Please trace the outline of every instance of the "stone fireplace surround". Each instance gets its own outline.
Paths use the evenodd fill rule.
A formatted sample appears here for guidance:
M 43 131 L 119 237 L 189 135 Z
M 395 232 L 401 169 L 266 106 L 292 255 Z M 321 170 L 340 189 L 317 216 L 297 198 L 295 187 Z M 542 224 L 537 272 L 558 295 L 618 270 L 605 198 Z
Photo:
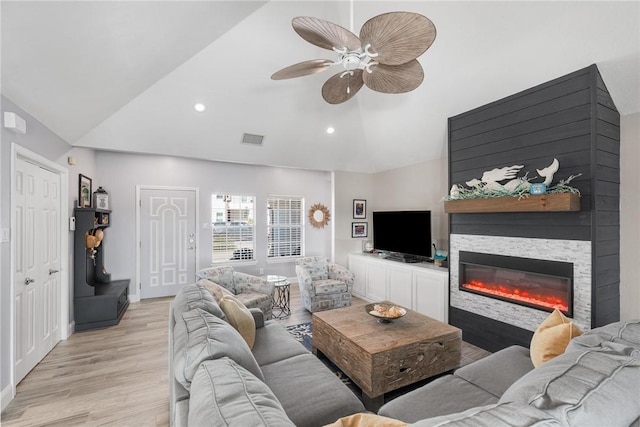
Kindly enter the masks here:
M 456 234 L 450 234 L 449 266 L 450 270 L 450 306 L 508 324 L 533 332 L 537 327 L 549 314 L 548 312 L 459 290 L 458 286 L 459 270 L 459 251 L 465 251 L 572 263 L 574 267 L 573 287 L 574 305 L 573 321 L 584 331 L 591 329 L 592 258 L 590 241 L 544 239 Z

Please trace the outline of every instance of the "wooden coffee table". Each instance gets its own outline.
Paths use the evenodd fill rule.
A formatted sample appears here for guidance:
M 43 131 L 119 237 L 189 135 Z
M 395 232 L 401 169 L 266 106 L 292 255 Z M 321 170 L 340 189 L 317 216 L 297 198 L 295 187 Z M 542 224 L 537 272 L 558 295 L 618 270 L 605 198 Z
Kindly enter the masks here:
M 344 372 L 362 391 L 363 402 L 368 410 L 375 411 L 384 403 L 384 393 L 412 384 L 419 381 L 454 369 L 460 366 L 461 354 L 461 330 L 457 328 L 408 309 L 405 316 L 390 323 L 380 323 L 365 311 L 364 305 L 354 305 L 349 307 L 313 313 L 312 318 L 312 345 L 314 353 L 322 353 Z

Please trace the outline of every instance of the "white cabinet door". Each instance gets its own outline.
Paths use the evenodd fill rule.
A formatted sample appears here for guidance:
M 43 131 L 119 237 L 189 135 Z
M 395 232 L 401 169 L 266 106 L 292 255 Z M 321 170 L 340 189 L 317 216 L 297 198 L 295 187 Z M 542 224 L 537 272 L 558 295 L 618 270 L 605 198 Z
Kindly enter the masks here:
M 366 261 L 363 259 L 356 256 L 349 255 L 348 259 L 349 265 L 349 269 L 355 276 L 354 280 L 354 284 L 352 293 L 362 298 L 366 297 Z
M 447 279 L 446 275 L 434 273 L 427 271 L 421 272 L 415 271 L 413 277 L 415 310 L 425 315 L 440 321 L 447 323 L 448 319 L 448 292 Z
M 367 266 L 367 287 L 366 294 L 368 299 L 372 301 L 382 301 L 387 299 L 386 285 L 387 283 L 387 268 L 384 264 L 378 263 L 369 263 Z
M 412 286 L 412 271 L 406 268 L 402 268 L 388 267 L 388 297 L 389 301 L 409 309 L 413 309 Z

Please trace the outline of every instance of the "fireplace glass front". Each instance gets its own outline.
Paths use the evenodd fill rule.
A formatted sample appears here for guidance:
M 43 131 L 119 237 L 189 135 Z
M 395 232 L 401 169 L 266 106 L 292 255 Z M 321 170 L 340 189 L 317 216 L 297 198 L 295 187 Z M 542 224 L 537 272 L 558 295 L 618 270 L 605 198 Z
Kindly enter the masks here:
M 459 272 L 459 289 L 468 292 L 550 312 L 557 308 L 570 318 L 573 314 L 573 264 L 562 262 L 525 258 L 460 251 Z

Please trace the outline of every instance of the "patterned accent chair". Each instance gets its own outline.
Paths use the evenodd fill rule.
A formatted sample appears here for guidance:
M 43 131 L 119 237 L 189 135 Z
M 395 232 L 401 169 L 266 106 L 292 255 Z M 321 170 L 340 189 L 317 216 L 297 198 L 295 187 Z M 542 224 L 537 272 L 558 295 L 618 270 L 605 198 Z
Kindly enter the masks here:
M 196 282 L 205 279 L 215 283 L 223 287 L 231 292 L 248 308 L 260 308 L 265 315 L 265 319 L 271 319 L 272 315 L 272 306 L 274 290 L 274 284 L 268 282 L 263 278 L 239 272 L 234 271 L 233 267 L 227 266 L 206 268 L 196 273 Z
M 297 260 L 295 269 L 298 281 L 303 306 L 310 312 L 314 312 L 343 307 L 350 306 L 352 297 L 352 291 L 354 280 L 354 274 L 344 267 L 334 263 L 330 263 L 326 258 L 318 257 L 305 257 Z

